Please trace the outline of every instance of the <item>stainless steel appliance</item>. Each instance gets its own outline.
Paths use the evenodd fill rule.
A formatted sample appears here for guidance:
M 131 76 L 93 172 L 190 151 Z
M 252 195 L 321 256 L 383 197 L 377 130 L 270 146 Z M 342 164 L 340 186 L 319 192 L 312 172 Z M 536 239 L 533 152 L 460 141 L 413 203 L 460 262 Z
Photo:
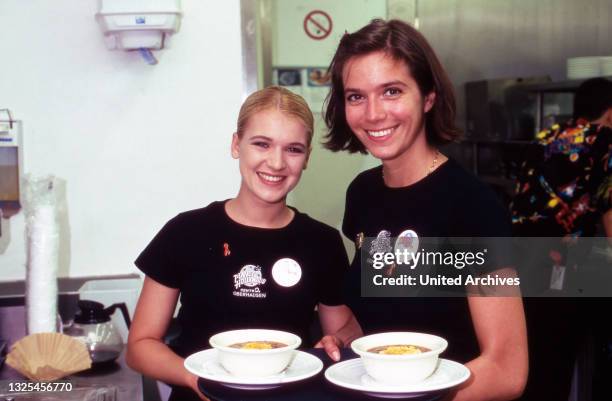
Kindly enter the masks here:
M 532 92 L 525 89 L 528 85 L 550 82 L 550 77 L 531 77 L 525 78 L 494 79 L 468 82 L 465 85 L 466 115 L 466 137 L 473 140 L 491 140 L 495 141 L 514 140 L 528 140 L 533 138 L 536 130 L 537 96 Z

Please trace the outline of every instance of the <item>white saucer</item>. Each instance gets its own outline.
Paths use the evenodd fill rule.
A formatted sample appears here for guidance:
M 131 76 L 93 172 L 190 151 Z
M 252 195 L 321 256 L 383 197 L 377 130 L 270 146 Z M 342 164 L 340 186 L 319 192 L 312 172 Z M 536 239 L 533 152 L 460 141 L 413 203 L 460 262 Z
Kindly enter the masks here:
M 260 390 L 278 387 L 284 384 L 298 381 L 306 379 L 315 375 L 321 371 L 323 367 L 322 361 L 317 357 L 302 351 L 296 351 L 294 359 L 286 369 L 279 374 L 260 378 L 243 378 L 232 375 L 223 368 L 219 363 L 216 349 L 208 349 L 191 355 L 185 359 L 184 364 L 185 368 L 192 373 L 202 378 L 218 382 L 223 385 L 234 388 L 253 390 Z
M 468 368 L 461 364 L 456 362 L 444 359 L 439 359 L 438 366 L 434 373 L 426 379 L 418 383 L 395 385 L 390 385 L 377 382 L 367 374 L 360 358 L 357 358 L 334 364 L 325 371 L 325 376 L 327 380 L 338 386 L 364 392 L 371 396 L 387 398 L 404 398 L 421 397 L 430 393 L 450 388 L 458 385 L 467 380 L 470 376 L 470 372 Z

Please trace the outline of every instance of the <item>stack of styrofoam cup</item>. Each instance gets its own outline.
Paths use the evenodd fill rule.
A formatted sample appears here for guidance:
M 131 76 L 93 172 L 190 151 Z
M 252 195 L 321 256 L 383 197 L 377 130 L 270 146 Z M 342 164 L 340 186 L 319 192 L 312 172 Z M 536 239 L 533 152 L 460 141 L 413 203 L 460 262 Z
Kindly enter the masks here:
M 58 294 L 57 275 L 59 263 L 59 226 L 57 212 L 57 198 L 55 192 L 53 176 L 42 179 L 28 179 L 26 189 L 27 262 L 26 271 L 26 302 L 27 330 L 28 334 L 43 332 L 57 332 L 57 298 Z

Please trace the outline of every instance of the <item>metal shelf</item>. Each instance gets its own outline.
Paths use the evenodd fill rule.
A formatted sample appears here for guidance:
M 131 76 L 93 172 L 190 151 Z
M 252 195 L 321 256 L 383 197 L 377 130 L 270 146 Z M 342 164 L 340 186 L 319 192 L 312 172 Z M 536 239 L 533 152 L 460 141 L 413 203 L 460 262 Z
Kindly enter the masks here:
M 526 84 L 521 87 L 530 92 L 540 92 L 544 93 L 559 92 L 575 92 L 580 85 L 585 81 L 591 78 L 585 78 L 583 79 L 569 80 L 536 84 Z M 603 76 L 602 78 L 611 80 L 612 76 Z

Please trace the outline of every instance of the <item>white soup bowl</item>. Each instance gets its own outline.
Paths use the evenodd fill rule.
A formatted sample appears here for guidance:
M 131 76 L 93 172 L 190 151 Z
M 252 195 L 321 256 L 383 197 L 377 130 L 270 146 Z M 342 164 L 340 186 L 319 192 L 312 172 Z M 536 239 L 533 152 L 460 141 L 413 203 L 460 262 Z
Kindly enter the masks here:
M 295 355 L 295 349 L 299 347 L 301 343 L 300 337 L 288 332 L 264 329 L 243 329 L 223 332 L 213 335 L 209 340 L 210 345 L 218 351 L 219 363 L 232 375 L 244 378 L 256 378 L 270 376 L 280 373 L 291 363 Z M 268 349 L 244 349 L 231 347 L 232 344 L 257 341 L 272 341 L 287 344 L 283 347 Z
M 387 332 L 364 336 L 352 342 L 351 347 L 354 352 L 360 356 L 366 372 L 379 383 L 394 385 L 411 384 L 422 381 L 434 373 L 438 364 L 439 354 L 446 349 L 448 344 L 446 340 L 440 337 L 430 334 L 411 332 Z M 373 348 L 390 345 L 414 345 L 426 348 L 430 350 L 420 353 L 395 355 L 391 354 L 380 354 L 368 351 Z

